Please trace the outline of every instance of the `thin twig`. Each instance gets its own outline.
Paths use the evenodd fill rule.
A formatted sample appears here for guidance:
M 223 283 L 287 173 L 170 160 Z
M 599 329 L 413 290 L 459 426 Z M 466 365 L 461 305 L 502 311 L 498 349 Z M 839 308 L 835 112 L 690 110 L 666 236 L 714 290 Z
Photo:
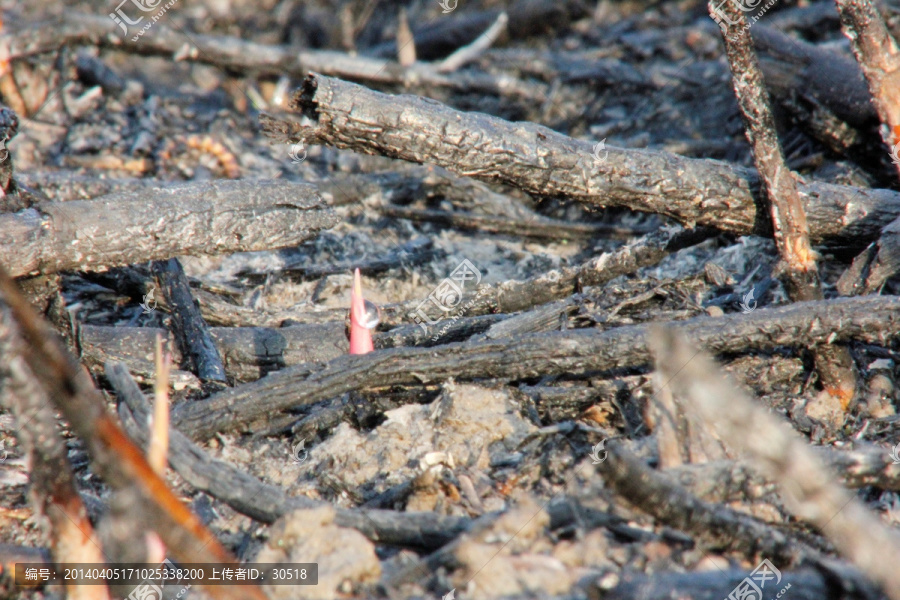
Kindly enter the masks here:
M 154 383 L 154 406 L 152 423 L 147 455 L 149 464 L 160 476 L 164 476 L 167 462 L 169 421 L 169 400 L 168 391 L 171 362 L 171 355 L 167 352 L 163 354 L 162 341 L 162 336 L 157 333 L 155 341 L 155 351 L 156 377 Z
M 494 23 L 470 44 L 462 47 L 457 50 L 443 60 L 436 66 L 436 70 L 441 73 L 447 73 L 455 71 L 468 62 L 473 60 L 492 45 L 505 30 L 509 19 L 506 12 L 501 12 Z
M 869 0 L 836 0 L 843 30 L 851 42 L 854 54 L 862 69 L 881 121 L 887 127 L 883 132 L 884 141 L 892 148 L 892 155 L 897 156 L 900 145 L 900 50 L 873 2 Z M 900 159 L 894 161 L 900 173 Z
M 181 367 L 191 370 L 206 384 L 221 389 L 227 383 L 224 364 L 210 334 L 209 327 L 203 318 L 193 298 L 187 278 L 178 258 L 171 258 L 165 261 L 153 261 L 150 268 L 160 284 L 172 316 L 172 328 L 186 364 Z
M 745 15 L 736 2 L 725 2 L 719 9 L 715 9 L 715 0 L 710 0 L 710 11 L 723 10 L 733 23 L 723 35 L 726 52 L 731 69 L 735 93 L 745 122 L 747 138 L 752 147 L 754 160 L 763 183 L 773 226 L 775 241 L 782 259 L 781 267 L 788 295 L 792 301 L 820 300 L 824 298 L 816 262 L 816 255 L 812 249 L 806 210 L 799 194 L 800 179 L 787 166 L 777 135 L 774 118 Z M 856 370 L 848 349 L 837 346 L 822 345 L 814 352 L 816 367 L 825 390 L 839 401 L 845 411 L 854 396 L 856 385 Z
M 608 457 L 597 468 L 609 485 L 635 507 L 653 516 L 664 524 L 675 527 L 703 541 L 707 549 L 739 551 L 748 556 L 761 555 L 793 565 L 798 563 L 809 554 L 809 550 L 785 533 L 750 516 L 719 505 L 700 500 L 662 473 L 655 472 L 616 441 L 609 441 Z

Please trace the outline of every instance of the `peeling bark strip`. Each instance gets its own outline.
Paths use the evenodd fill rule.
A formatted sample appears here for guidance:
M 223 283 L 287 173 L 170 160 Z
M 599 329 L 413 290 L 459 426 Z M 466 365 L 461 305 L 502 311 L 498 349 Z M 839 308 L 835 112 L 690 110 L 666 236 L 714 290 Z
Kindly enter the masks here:
M 12 277 L 36 273 L 50 273 L 63 270 L 102 270 L 106 268 L 187 254 L 196 255 L 272 249 L 296 245 L 335 225 L 339 219 L 320 197 L 314 186 L 277 181 L 218 181 L 199 183 L 162 185 L 152 189 L 120 192 L 92 200 L 42 204 L 11 214 L 0 214 L 0 252 Z
M 217 432 L 247 429 L 249 424 L 278 410 L 307 405 L 332 398 L 349 391 L 393 385 L 412 385 L 447 379 L 495 378 L 509 380 L 566 373 L 578 373 L 644 365 L 651 361 L 647 341 L 648 325 L 622 327 L 601 332 L 589 330 L 549 334 L 545 333 L 495 340 L 450 344 L 434 348 L 404 348 L 373 352 L 366 355 L 342 356 L 321 367 L 301 365 L 270 374 L 264 379 L 219 393 L 206 400 L 183 405 L 173 412 L 173 425 L 194 439 L 207 439 Z M 745 314 L 693 318 L 674 326 L 710 352 L 719 353 L 768 350 L 781 346 L 813 346 L 825 338 L 833 342 L 857 339 L 881 343 L 900 333 L 900 298 L 877 296 L 803 303 Z
M 532 123 L 516 123 L 479 113 L 463 113 L 426 98 L 382 94 L 358 85 L 311 73 L 293 99 L 294 108 L 313 121 L 308 126 L 263 115 L 259 118 L 265 134 L 279 142 L 321 144 L 421 163 L 431 163 L 466 176 L 508 184 L 534 194 L 571 199 L 598 206 L 622 206 L 640 211 L 664 214 L 688 225 L 707 225 L 740 234 L 756 233 L 771 236 L 771 226 L 761 197 L 757 172 L 713 160 L 689 159 L 663 152 L 607 147 L 608 153 L 595 162 L 592 143 L 574 139 Z M 900 194 L 894 191 L 865 189 L 815 182 L 802 182 L 797 185 L 806 205 L 811 237 L 815 243 L 831 237 L 855 246 L 876 238 L 881 228 L 900 215 Z

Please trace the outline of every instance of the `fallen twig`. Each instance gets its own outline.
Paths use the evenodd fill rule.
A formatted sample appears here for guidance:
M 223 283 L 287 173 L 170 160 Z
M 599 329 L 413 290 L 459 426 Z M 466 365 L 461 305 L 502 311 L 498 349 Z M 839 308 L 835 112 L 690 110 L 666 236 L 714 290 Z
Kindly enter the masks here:
M 854 54 L 861 67 L 867 81 L 875 107 L 882 122 L 886 127 L 882 137 L 895 155 L 900 147 L 900 49 L 888 30 L 874 3 L 869 0 L 836 0 L 836 4 L 841 17 L 841 22 L 845 35 L 850 39 Z M 900 161 L 894 161 L 899 173 Z
M 276 328 L 250 327 L 211 327 L 211 334 L 224 361 L 226 375 L 238 383 L 256 380 L 271 372 L 295 365 L 323 363 L 348 353 L 348 344 L 343 320 L 329 323 Z M 89 368 L 96 371 L 104 362 L 112 360 L 126 363 L 132 373 L 139 374 L 147 381 L 154 379 L 152 352 L 155 336 L 167 334 L 164 330 L 150 327 L 117 327 L 82 325 L 78 333 L 78 345 L 82 352 L 82 359 Z M 380 349 L 407 346 L 433 346 L 438 344 L 464 340 L 486 331 L 494 324 L 506 319 L 508 315 L 488 315 L 457 320 L 435 343 L 431 334 L 414 325 L 401 326 L 374 336 L 375 348 Z M 175 361 L 181 360 L 181 354 L 176 350 Z
M 153 414 L 150 429 L 150 440 L 147 451 L 147 460 L 151 466 L 161 477 L 165 475 L 169 443 L 168 439 L 169 423 L 169 373 L 171 365 L 171 355 L 167 352 L 163 352 L 162 336 L 157 335 L 155 339 L 155 362 L 156 368 L 154 386 L 154 395 Z
M 755 165 L 763 182 L 773 226 L 774 237 L 782 260 L 782 275 L 789 298 L 793 301 L 822 300 L 824 296 L 814 253 L 810 243 L 810 228 L 808 224 L 806 210 L 799 194 L 800 179 L 787 167 L 777 135 L 774 118 L 745 15 L 736 3 L 727 2 L 722 9 L 733 24 L 723 35 L 727 57 L 731 67 L 734 90 L 745 122 L 747 138 L 752 147 Z M 840 402 L 840 408 L 846 411 L 855 394 L 856 370 L 848 349 L 841 346 L 822 344 L 814 352 L 816 368 L 824 389 Z M 710 0 L 710 11 L 716 11 L 714 0 Z
M 760 54 L 760 65 L 765 75 L 766 86 L 775 96 L 786 99 L 796 95 L 811 103 L 825 108 L 841 120 L 855 127 L 863 127 L 877 117 L 863 75 L 855 61 L 845 55 L 787 35 L 762 23 L 755 23 L 750 31 L 754 47 Z
M 544 218 L 525 220 L 517 220 L 504 217 L 474 214 L 469 212 L 457 212 L 411 208 L 392 205 L 379 206 L 377 210 L 387 216 L 415 221 L 433 222 L 461 229 L 467 229 L 541 239 L 560 240 L 583 238 L 604 235 L 615 238 L 628 237 L 649 232 L 648 228 L 631 228 L 614 225 L 583 223 L 575 223 Z
M 67 13 L 65 18 L 27 26 L 2 36 L 2 43 L 9 44 L 9 60 L 13 61 L 38 54 L 57 51 L 63 46 L 81 43 L 123 49 L 146 55 L 177 56 L 183 59 L 214 65 L 223 69 L 302 77 L 312 71 L 369 82 L 433 86 L 468 92 L 478 92 L 543 101 L 547 85 L 526 82 L 504 75 L 486 75 L 479 73 L 439 73 L 432 64 L 419 62 L 404 68 L 399 62 L 326 50 L 302 50 L 286 45 L 266 45 L 231 37 L 191 33 L 189 45 L 181 31 L 157 23 L 149 34 L 134 41 L 131 37 L 119 37 L 117 25 L 105 16 Z
M 469 44 L 456 50 L 454 53 L 444 59 L 436 66 L 436 70 L 441 73 L 447 73 L 455 71 L 478 56 L 493 44 L 496 40 L 505 30 L 509 19 L 506 12 L 501 12 L 494 23 L 477 38 Z
M 211 336 L 209 329 L 193 299 L 186 275 L 177 258 L 171 258 L 165 261 L 152 261 L 151 270 L 161 285 L 172 316 L 172 326 L 174 335 L 181 350 L 185 368 L 193 372 L 205 383 L 212 384 L 219 389 L 227 383 L 224 365 Z
M 315 183 L 324 197 L 332 196 L 331 205 L 340 206 L 360 202 L 370 196 L 377 195 L 394 204 L 406 204 L 413 201 L 439 197 L 450 200 L 456 207 L 477 210 L 479 214 L 520 219 L 541 218 L 538 214 L 524 207 L 522 203 L 510 197 L 493 191 L 488 185 L 467 177 L 460 177 L 438 167 L 408 164 L 400 168 L 371 173 L 332 173 L 329 178 Z M 43 171 L 16 175 L 16 181 L 38 189 L 51 200 L 64 201 L 94 198 L 111 193 L 152 189 L 159 186 L 159 182 L 152 179 L 110 179 L 86 176 L 72 171 Z
M 745 498 L 754 498 L 767 491 L 772 485 L 754 471 L 749 463 L 737 460 L 723 460 L 700 464 L 688 464 L 666 469 L 665 473 L 699 496 L 710 502 L 729 502 Z M 900 466 L 894 463 L 889 452 L 883 448 L 869 445 L 849 450 L 825 447 L 813 447 L 814 451 L 822 462 L 829 465 L 846 487 L 855 488 L 874 487 L 884 490 L 900 491 Z
M 854 260 L 850 267 L 846 269 L 835 286 L 842 295 L 861 295 L 877 293 L 885 282 L 900 270 L 900 218 L 886 226 L 882 231 L 881 237 L 862 252 Z
M 649 358 L 646 326 L 628 326 L 601 332 L 584 330 L 540 334 L 496 340 L 450 344 L 433 348 L 397 348 L 356 356 L 339 357 L 313 372 L 310 366 L 300 365 L 271 374 L 262 380 L 224 391 L 205 400 L 183 405 L 174 411 L 173 424 L 194 439 L 206 439 L 218 431 L 245 430 L 251 422 L 279 410 L 306 405 L 336 397 L 350 391 L 391 385 L 425 383 L 454 377 L 460 379 L 492 377 L 507 380 L 564 373 L 573 374 L 646 364 Z M 700 317 L 681 322 L 676 327 L 712 352 L 737 352 L 772 349 L 779 346 L 812 346 L 824 339 L 843 341 L 850 339 L 874 340 L 881 343 L 900 332 L 900 300 L 893 297 L 866 297 L 805 303 L 720 317 Z
M 609 485 L 632 505 L 663 523 L 681 530 L 702 541 L 704 546 L 712 550 L 738 551 L 747 556 L 762 555 L 780 563 L 796 565 L 809 556 L 810 550 L 783 532 L 752 517 L 725 507 L 698 499 L 663 474 L 653 471 L 616 441 L 609 441 L 607 458 L 597 468 Z

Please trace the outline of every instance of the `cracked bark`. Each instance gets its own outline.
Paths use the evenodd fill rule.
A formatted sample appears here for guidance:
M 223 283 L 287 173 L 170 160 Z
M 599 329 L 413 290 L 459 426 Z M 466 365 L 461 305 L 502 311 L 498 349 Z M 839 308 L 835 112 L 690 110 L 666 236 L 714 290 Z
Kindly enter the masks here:
M 0 251 L 8 271 L 15 277 L 37 273 L 50 273 L 65 270 L 97 270 L 187 254 L 194 255 L 266 250 L 296 245 L 312 238 L 321 230 L 334 226 L 339 218 L 323 202 L 314 186 L 280 181 L 218 181 L 214 182 L 160 185 L 148 190 L 133 190 L 115 193 L 92 200 L 41 203 L 16 213 L 0 213 Z
M 756 171 L 713 160 L 689 159 L 663 152 L 610 148 L 595 162 L 592 143 L 568 137 L 534 123 L 514 123 L 480 113 L 462 113 L 427 98 L 388 95 L 330 77 L 311 73 L 293 99 L 293 107 L 311 120 L 306 124 L 260 115 L 263 132 L 277 142 L 320 144 L 420 163 L 434 164 L 465 176 L 507 184 L 540 196 L 564 198 L 598 206 L 616 206 L 665 215 L 689 226 L 706 225 L 739 234 L 773 235 Z M 876 238 L 881 228 L 900 215 L 900 194 L 892 191 L 855 188 L 818 182 L 799 182 L 798 188 L 805 200 L 812 242 L 818 243 L 830 238 L 830 243 L 858 247 Z

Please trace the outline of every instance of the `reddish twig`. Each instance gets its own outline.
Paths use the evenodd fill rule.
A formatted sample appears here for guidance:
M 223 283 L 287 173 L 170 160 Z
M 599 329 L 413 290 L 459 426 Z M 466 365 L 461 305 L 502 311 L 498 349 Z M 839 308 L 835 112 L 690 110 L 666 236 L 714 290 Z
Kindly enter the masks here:
M 5 269 L 0 266 L 0 296 L 8 307 L 26 342 L 22 355 L 29 367 L 76 434 L 84 440 L 98 474 L 110 485 L 120 490 L 132 492 L 139 501 L 133 508 L 148 528 L 156 532 L 179 560 L 186 562 L 237 563 L 202 522 L 174 494 L 149 464 L 138 447 L 129 439 L 106 409 L 104 400 L 86 373 L 41 320 L 24 298 Z M 210 585 L 205 587 L 215 598 L 265 600 L 265 596 L 258 586 L 230 586 Z
M 774 118 L 765 88 L 763 77 L 745 16 L 736 3 L 727 2 L 717 9 L 711 1 L 710 11 L 724 10 L 732 25 L 723 35 L 727 57 L 732 70 L 735 93 L 746 125 L 746 133 L 753 150 L 754 159 L 768 199 L 775 240 L 782 259 L 783 278 L 788 294 L 792 301 L 820 300 L 824 298 L 816 262 L 816 256 L 810 244 L 810 231 L 805 207 L 798 190 L 800 179 L 787 166 L 777 135 Z M 846 410 L 855 393 L 856 381 L 855 368 L 848 349 L 824 344 L 815 351 L 816 367 L 825 390 L 840 401 L 842 409 Z
M 30 457 L 32 495 L 39 503 L 38 509 L 49 519 L 52 541 L 52 555 L 56 563 L 84 563 L 101 564 L 105 562 L 103 550 L 91 524 L 75 483 L 75 479 L 68 461 L 66 446 L 60 435 L 55 415 L 44 391 L 37 383 L 31 370 L 22 357 L 22 343 L 9 313 L 0 311 L 0 382 L 0 400 L 10 408 L 18 423 L 17 436 Z M 109 599 L 109 592 L 104 585 L 92 586 L 79 581 L 66 584 L 67 597 L 74 600 Z
M 900 50 L 896 41 L 890 34 L 884 21 L 871 0 L 835 0 L 840 15 L 843 31 L 850 40 L 856 58 L 862 68 L 878 114 L 883 124 L 887 126 L 883 134 L 884 139 L 892 149 L 892 156 L 899 157 L 894 162 L 900 173 L 900 89 Z

